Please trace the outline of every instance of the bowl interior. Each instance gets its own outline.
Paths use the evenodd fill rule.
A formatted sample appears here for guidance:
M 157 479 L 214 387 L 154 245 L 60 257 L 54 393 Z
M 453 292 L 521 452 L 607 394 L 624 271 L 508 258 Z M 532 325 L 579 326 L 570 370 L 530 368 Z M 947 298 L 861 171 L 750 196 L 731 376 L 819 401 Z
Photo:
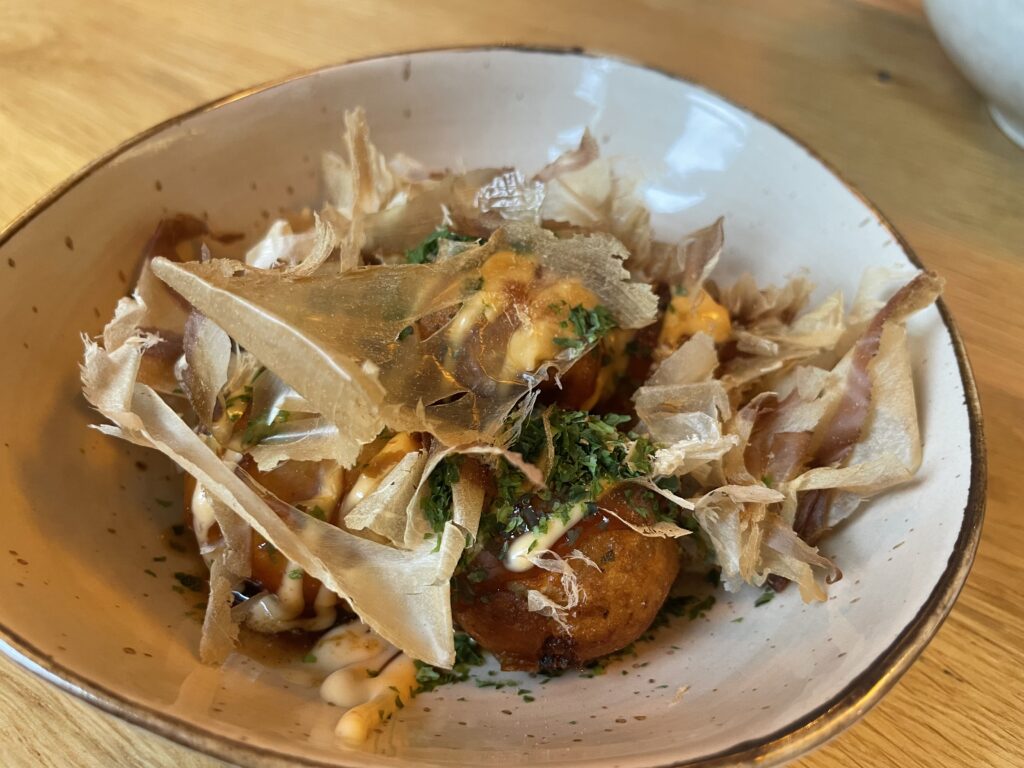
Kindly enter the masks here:
M 410 763 L 656 765 L 721 755 L 769 741 L 809 722 L 858 685 L 865 691 L 884 674 L 887 655 L 937 588 L 967 555 L 956 551 L 972 476 L 971 429 L 955 347 L 937 309 L 929 309 L 910 323 L 925 451 L 922 469 L 914 483 L 876 499 L 823 545 L 846 573 L 825 604 L 804 606 L 794 589 L 755 609 L 756 591 L 722 594 L 705 618 L 678 621 L 599 676 L 547 680 L 511 675 L 517 685 L 500 689 L 465 684 L 423 695 L 363 751 L 344 748 L 332 738 L 338 712 L 322 704 L 299 667 L 280 667 L 238 653 L 220 670 L 197 661 L 201 595 L 181 588 L 173 574 L 200 568 L 169 529 L 181 516 L 181 477 L 161 457 L 103 437 L 86 427 L 95 420 L 78 392 L 79 331 L 97 333 L 131 283 L 140 251 L 160 216 L 182 210 L 207 217 L 216 228 L 258 236 L 279 211 L 319 201 L 319 153 L 339 146 L 344 109 L 365 106 L 376 142 L 387 152 L 402 151 L 435 168 L 511 164 L 535 170 L 591 128 L 605 154 L 627 157 L 646 174 L 644 192 L 661 238 L 672 238 L 725 214 L 727 235 L 721 277 L 750 270 L 764 283 L 806 267 L 823 292 L 840 287 L 850 299 L 865 266 L 911 266 L 903 249 L 873 211 L 804 149 L 762 121 L 706 91 L 654 72 L 606 59 L 554 53 L 488 50 L 426 53 L 368 61 L 328 69 L 180 119 L 154 132 L 80 179 L 0 244 L 0 314 L 8 331 L 2 342 L 8 373 L 0 481 L 5 509 L 0 614 L 11 647 L 67 681 L 184 740 L 228 754 L 224 739 L 262 751 L 344 766 Z

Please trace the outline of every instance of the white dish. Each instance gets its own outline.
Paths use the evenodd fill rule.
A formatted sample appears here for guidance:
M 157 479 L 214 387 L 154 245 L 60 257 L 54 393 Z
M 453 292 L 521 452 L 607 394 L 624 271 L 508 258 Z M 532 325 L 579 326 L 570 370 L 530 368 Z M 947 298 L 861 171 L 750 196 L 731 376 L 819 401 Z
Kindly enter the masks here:
M 700 87 L 620 61 L 560 51 L 474 49 L 399 55 L 336 66 L 233 96 L 156 127 L 84 170 L 16 221 L 0 237 L 0 308 L 7 331 L 3 343 L 7 424 L 0 464 L 7 552 L 0 556 L 0 627 L 6 653 L 63 687 L 172 739 L 238 762 L 353 766 L 431 764 L 642 766 L 778 763 L 819 744 L 857 719 L 900 677 L 941 623 L 966 578 L 977 544 L 983 511 L 985 464 L 978 400 L 961 341 L 942 303 L 910 321 L 924 453 L 916 482 L 874 500 L 823 544 L 845 573 L 826 604 L 804 606 L 794 589 L 755 609 L 756 591 L 724 595 L 704 620 L 678 622 L 603 677 L 528 681 L 537 701 L 529 703 L 507 690 L 450 687 L 422 696 L 365 750 L 346 749 L 332 738 L 337 715 L 319 701 L 316 690 L 240 654 L 219 670 L 197 662 L 198 623 L 184 614 L 198 596 L 172 592 L 173 575 L 193 561 L 160 543 L 161 532 L 180 519 L 180 483 L 167 461 L 86 430 L 95 418 L 77 393 L 78 330 L 97 332 L 131 279 L 141 248 L 160 216 L 177 210 L 203 214 L 220 229 L 259 236 L 274 212 L 318 200 L 318 155 L 339 143 L 343 110 L 364 105 L 377 143 L 386 153 L 401 150 L 432 166 L 540 165 L 574 144 L 589 126 L 606 154 L 633 157 L 647 177 L 645 193 L 660 238 L 672 238 L 725 214 L 727 233 L 722 275 L 750 270 L 764 283 L 805 267 L 823 290 L 842 287 L 850 298 L 864 267 L 919 264 L 888 221 L 806 149 L 761 119 Z
M 1024 149 L 1024 4 L 1017 0 L 992 0 L 979 4 L 965 3 L 958 0 L 925 0 L 924 5 L 928 19 L 944 49 L 965 76 L 987 98 L 989 111 L 998 127 L 1016 144 Z

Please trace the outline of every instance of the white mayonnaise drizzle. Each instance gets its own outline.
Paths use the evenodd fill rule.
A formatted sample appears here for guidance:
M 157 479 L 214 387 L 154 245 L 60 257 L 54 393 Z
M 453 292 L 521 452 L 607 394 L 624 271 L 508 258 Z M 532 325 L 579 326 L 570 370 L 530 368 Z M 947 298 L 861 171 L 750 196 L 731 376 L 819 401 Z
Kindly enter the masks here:
M 585 502 L 579 502 L 570 509 L 565 520 L 558 515 L 550 515 L 547 519 L 548 523 L 546 532 L 531 531 L 521 535 L 513 540 L 510 544 L 504 560 L 504 567 L 508 570 L 514 572 L 524 572 L 535 566 L 529 557 L 530 553 L 548 550 L 563 536 L 586 516 L 586 506 Z
M 297 563 L 288 562 L 282 576 L 281 582 L 276 592 L 258 595 L 247 602 L 246 624 L 257 631 L 271 633 L 294 629 L 309 631 L 321 631 L 331 626 L 336 618 L 337 595 L 321 584 L 313 602 L 314 616 L 302 618 L 305 607 L 303 571 Z M 316 495 L 296 504 L 308 510 L 318 507 L 329 516 L 337 504 L 343 488 L 344 472 L 338 464 L 321 467 Z
M 372 729 L 388 719 L 411 698 L 416 685 L 416 670 L 414 662 L 377 635 L 364 623 L 356 621 L 333 629 L 321 637 L 311 652 L 317 669 L 328 673 L 320 688 L 320 695 L 325 701 L 348 710 L 337 723 L 335 733 L 349 744 L 362 744 Z
M 381 477 L 373 477 L 369 476 L 364 473 L 359 476 L 356 481 L 346 495 L 342 503 L 339 516 L 343 519 L 345 515 L 361 502 L 364 498 L 372 493 L 379 485 L 381 481 Z
M 209 532 L 216 521 L 214 511 L 213 498 L 202 484 L 196 483 L 192 495 L 190 504 L 192 519 L 193 530 L 201 550 L 205 550 L 209 546 L 208 542 Z
M 332 625 L 336 618 L 337 596 L 321 584 L 314 601 L 314 616 L 301 618 L 305 606 L 302 589 L 303 578 L 292 579 L 287 574 L 298 569 L 290 562 L 277 593 L 265 593 L 249 599 L 246 603 L 246 624 L 255 631 L 271 634 L 288 630 L 321 631 Z
M 365 468 L 346 495 L 341 505 L 339 516 L 340 520 L 365 498 L 376 490 L 385 477 L 401 460 L 407 454 L 420 449 L 409 433 L 401 432 L 394 435 L 367 464 Z
M 197 482 L 193 491 L 190 502 L 193 530 L 201 552 L 204 556 L 212 552 L 209 540 L 209 533 L 216 521 L 214 506 L 214 498 L 204 486 Z M 242 458 L 241 454 L 228 450 L 221 458 L 223 463 L 233 470 Z

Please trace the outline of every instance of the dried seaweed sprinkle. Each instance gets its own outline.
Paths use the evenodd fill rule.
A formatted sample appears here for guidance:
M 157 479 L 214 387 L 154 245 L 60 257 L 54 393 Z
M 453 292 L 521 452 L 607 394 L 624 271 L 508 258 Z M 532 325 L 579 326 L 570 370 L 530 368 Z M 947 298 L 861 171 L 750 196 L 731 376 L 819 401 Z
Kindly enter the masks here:
M 568 319 L 562 322 L 562 326 L 567 330 L 572 330 L 576 336 L 560 336 L 553 338 L 553 342 L 559 347 L 581 351 L 586 347 L 597 342 L 610 331 L 617 327 L 614 317 L 606 307 L 599 305 L 590 310 L 580 305 L 571 308 L 568 313 Z
M 419 661 L 415 661 L 417 686 L 414 694 L 429 692 L 440 686 L 468 680 L 472 668 L 484 664 L 484 658 L 481 653 L 479 645 L 469 635 L 462 632 L 456 632 L 454 637 L 456 660 L 451 670 L 436 667 Z
M 428 492 L 423 498 L 421 505 L 422 510 L 434 533 L 439 535 L 443 532 L 445 525 L 452 517 L 452 487 L 459 479 L 459 456 L 448 456 L 440 462 L 430 475 L 428 483 Z
M 476 242 L 478 238 L 460 235 L 453 232 L 446 228 L 439 228 L 426 237 L 421 243 L 406 252 L 406 262 L 412 264 L 432 263 L 436 260 L 439 250 L 439 240 L 450 240 L 462 242 Z

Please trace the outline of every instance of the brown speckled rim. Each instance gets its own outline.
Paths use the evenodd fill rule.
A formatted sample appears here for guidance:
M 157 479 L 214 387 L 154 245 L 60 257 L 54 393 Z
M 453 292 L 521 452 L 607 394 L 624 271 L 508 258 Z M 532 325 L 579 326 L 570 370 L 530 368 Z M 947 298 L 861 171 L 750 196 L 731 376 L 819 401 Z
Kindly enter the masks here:
M 941 297 L 936 305 L 957 357 L 970 426 L 971 480 L 961 528 L 945 570 L 920 611 L 884 652 L 830 701 L 771 734 L 737 744 L 723 751 L 692 760 L 664 764 L 658 768 L 717 768 L 748 765 L 769 766 L 786 762 L 833 738 L 865 714 L 892 687 L 922 651 L 948 615 L 968 576 L 980 539 L 986 496 L 986 457 L 980 401 L 962 337 Z M 229 761 L 242 761 L 250 765 L 300 765 L 335 768 L 342 764 L 301 757 L 250 744 L 210 731 L 203 726 L 132 700 L 69 669 L 6 626 L 0 625 L 0 649 L 22 666 L 101 709 L 183 745 Z M 236 92 L 169 119 L 133 137 L 83 168 L 31 206 L 0 233 L 0 248 L 55 201 L 98 170 L 142 142 L 197 115 L 302 78 L 359 62 L 394 59 L 421 54 L 508 51 L 531 55 L 566 55 L 590 59 L 609 59 L 628 66 L 644 69 L 707 91 L 705 87 L 657 67 L 649 67 L 620 57 L 588 52 L 578 47 L 563 48 L 523 45 L 488 45 L 425 49 L 361 58 L 307 71 Z M 921 269 L 924 265 L 885 215 L 827 162 L 798 139 L 755 112 L 712 92 L 716 97 L 781 133 L 807 152 L 869 208 L 902 249 L 909 262 Z

